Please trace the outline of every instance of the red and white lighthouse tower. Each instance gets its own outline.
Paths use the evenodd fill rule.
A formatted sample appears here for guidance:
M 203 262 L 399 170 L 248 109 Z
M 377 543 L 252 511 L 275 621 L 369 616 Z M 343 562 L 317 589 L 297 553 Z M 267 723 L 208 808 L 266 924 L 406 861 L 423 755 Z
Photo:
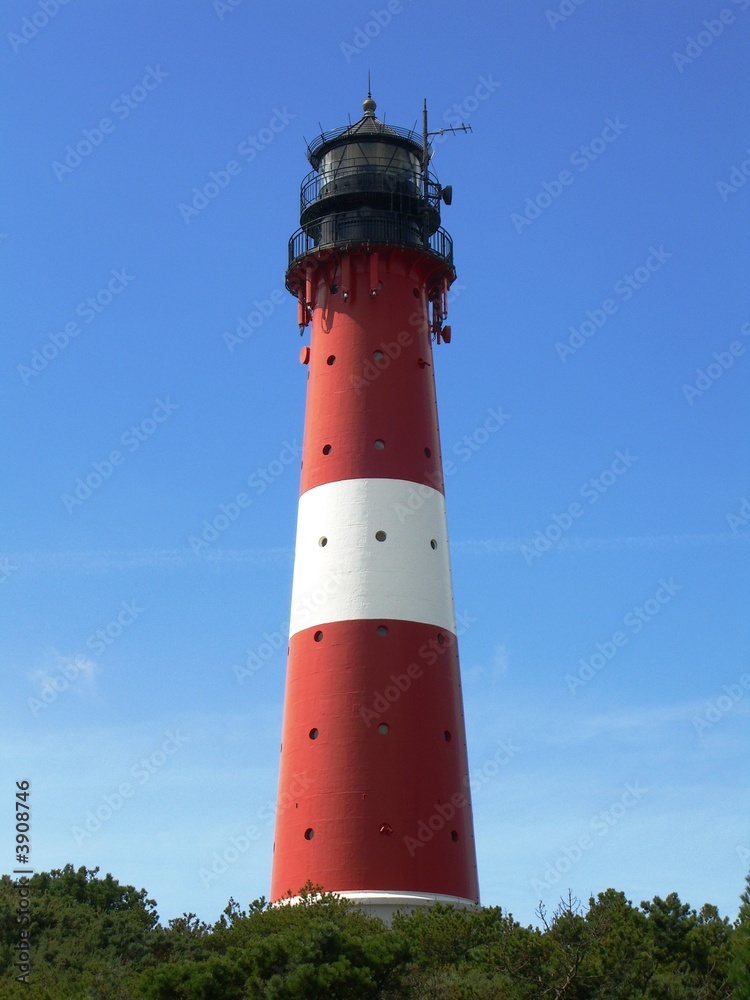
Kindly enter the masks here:
M 423 134 L 384 125 L 375 115 L 376 104 L 368 94 L 359 122 L 322 134 L 307 147 L 313 169 L 301 186 L 301 227 L 290 240 L 286 286 L 298 298 L 300 331 L 312 323 L 311 343 L 300 356 L 309 369 L 280 770 L 271 899 L 295 896 L 307 880 L 360 903 L 387 919 L 395 910 L 444 901 L 468 907 L 479 900 L 431 344 L 450 341 L 450 329 L 444 326 L 449 286 L 455 277 L 451 238 L 440 226 L 440 203 L 451 198 L 428 170 L 430 152 L 425 109 Z

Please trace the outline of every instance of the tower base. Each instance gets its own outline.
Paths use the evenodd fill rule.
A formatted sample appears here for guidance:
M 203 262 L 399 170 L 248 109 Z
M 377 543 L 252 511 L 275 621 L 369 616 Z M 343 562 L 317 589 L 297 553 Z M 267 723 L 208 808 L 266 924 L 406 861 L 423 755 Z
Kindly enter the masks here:
M 396 912 L 409 913 L 417 909 L 426 908 L 436 904 L 451 905 L 460 910 L 477 909 L 478 901 L 456 896 L 415 892 L 370 890 L 339 891 L 335 894 L 361 908 L 369 916 L 377 917 L 389 927 Z M 286 897 L 273 905 L 296 905 L 299 901 L 299 897 Z

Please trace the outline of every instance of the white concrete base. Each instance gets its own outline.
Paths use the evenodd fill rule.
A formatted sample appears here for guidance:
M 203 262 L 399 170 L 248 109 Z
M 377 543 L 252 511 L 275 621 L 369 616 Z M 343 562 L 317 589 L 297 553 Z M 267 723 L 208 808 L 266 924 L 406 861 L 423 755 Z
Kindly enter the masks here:
M 416 909 L 428 907 L 437 904 L 451 904 L 457 909 L 476 909 L 480 904 L 470 899 L 445 895 L 411 892 L 399 892 L 358 890 L 337 892 L 336 895 L 350 901 L 362 909 L 370 916 L 378 917 L 387 925 L 391 924 L 394 914 L 399 911 L 408 913 Z M 299 901 L 299 896 L 280 900 L 278 904 L 296 905 Z
M 475 909 L 478 904 L 469 899 L 445 895 L 409 892 L 363 891 L 340 892 L 339 895 L 360 906 L 368 915 L 377 917 L 390 926 L 394 914 L 399 911 L 408 913 L 416 909 L 425 908 L 437 903 L 451 904 L 457 909 Z

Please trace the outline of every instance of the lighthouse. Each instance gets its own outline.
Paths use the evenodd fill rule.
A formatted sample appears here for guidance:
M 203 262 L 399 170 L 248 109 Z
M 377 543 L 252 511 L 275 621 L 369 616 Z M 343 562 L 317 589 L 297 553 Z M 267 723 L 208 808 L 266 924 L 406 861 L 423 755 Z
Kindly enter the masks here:
M 301 183 L 301 227 L 290 239 L 286 286 L 297 299 L 300 334 L 310 328 L 310 341 L 299 355 L 308 378 L 272 876 L 271 901 L 294 898 L 307 881 L 352 900 L 387 921 L 395 911 L 443 902 L 467 908 L 479 902 L 478 885 L 433 362 L 433 345 L 450 344 L 451 332 L 446 322 L 448 291 L 455 277 L 452 240 L 440 224 L 440 207 L 452 197 L 428 169 L 431 155 L 425 101 L 422 132 L 387 125 L 376 116 L 376 104 L 369 93 L 358 122 L 320 134 L 306 149 L 312 170 Z

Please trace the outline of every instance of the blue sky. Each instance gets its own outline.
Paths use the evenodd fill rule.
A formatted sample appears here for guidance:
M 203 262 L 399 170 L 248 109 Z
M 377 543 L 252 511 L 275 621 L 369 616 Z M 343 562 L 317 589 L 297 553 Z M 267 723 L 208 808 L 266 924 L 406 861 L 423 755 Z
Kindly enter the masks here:
M 5 149 L 2 176 L 4 482 L 0 579 L 3 785 L 32 781 L 33 867 L 96 866 L 152 894 L 164 921 L 189 910 L 214 921 L 231 895 L 243 903 L 268 892 L 277 772 L 305 388 L 294 300 L 284 290 L 287 240 L 298 225 L 298 185 L 308 170 L 303 139 L 360 117 L 369 68 L 379 117 L 411 127 L 428 98 L 432 129 L 466 120 L 474 132 L 436 142 L 433 168 L 455 196 L 442 221 L 454 238 L 458 277 L 450 306 L 453 341 L 435 354 L 482 899 L 532 923 L 539 898 L 551 908 L 569 886 L 581 899 L 614 885 L 635 902 L 676 891 L 696 908 L 708 900 L 733 919 L 750 862 L 750 677 L 747 555 L 750 532 L 748 453 L 750 128 L 747 121 L 750 3 L 476 2 L 464 10 L 412 0 L 310 6 L 191 0 L 148 2 L 22 0 L 2 13 Z M 190 542 L 247 490 L 253 500 L 196 552 Z M 13 818 L 8 807 L 0 819 L 8 872 Z

